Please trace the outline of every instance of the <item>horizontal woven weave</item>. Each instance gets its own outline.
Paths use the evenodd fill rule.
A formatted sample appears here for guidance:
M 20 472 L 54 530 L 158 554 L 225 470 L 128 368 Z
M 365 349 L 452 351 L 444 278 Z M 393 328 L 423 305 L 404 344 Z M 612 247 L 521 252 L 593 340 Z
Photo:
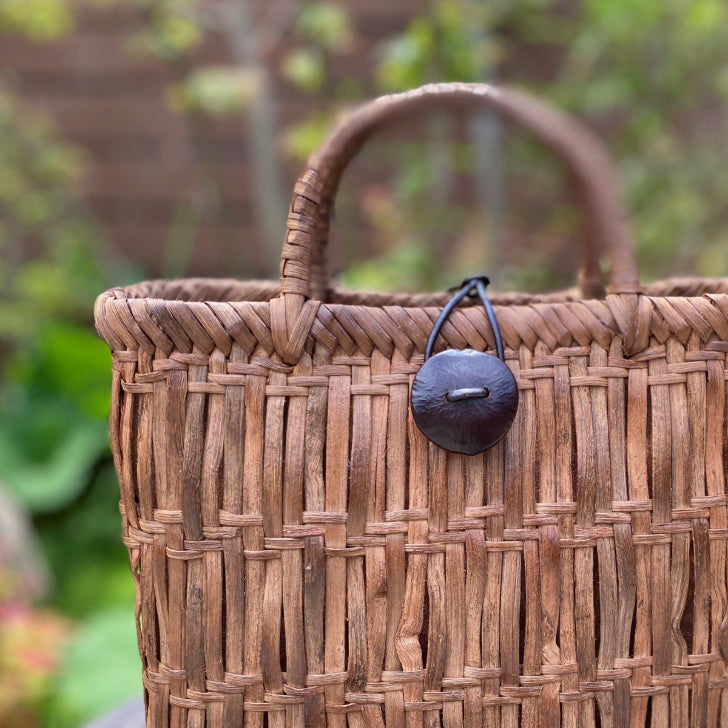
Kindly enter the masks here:
M 602 725 L 723 725 L 728 718 L 726 650 L 728 514 L 724 467 L 726 354 L 728 350 L 728 281 L 684 280 L 656 284 L 639 300 L 644 348 L 625 358 L 612 300 L 564 301 L 511 296 L 519 305 L 495 305 L 511 367 L 521 392 L 520 414 L 504 442 L 482 456 L 451 455 L 428 443 L 410 420 L 408 395 L 438 308 L 410 308 L 376 299 L 377 308 L 333 303 L 320 305 L 298 365 L 286 366 L 274 355 L 269 303 L 249 301 L 271 293 L 264 285 L 192 280 L 115 290 L 98 299 L 97 323 L 113 351 L 114 397 L 111 438 L 121 482 L 125 537 L 138 586 L 138 619 L 151 726 L 197 726 L 273 726 L 406 725 L 480 726 L 593 725 L 598 714 Z M 482 308 L 458 309 L 443 329 L 442 346 L 492 349 L 491 332 Z M 701 298 L 669 295 L 702 292 Z

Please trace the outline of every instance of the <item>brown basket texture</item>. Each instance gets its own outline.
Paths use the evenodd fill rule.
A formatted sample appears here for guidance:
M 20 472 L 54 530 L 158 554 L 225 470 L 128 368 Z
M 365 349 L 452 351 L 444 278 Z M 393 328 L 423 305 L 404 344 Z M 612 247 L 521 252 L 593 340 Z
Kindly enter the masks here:
M 137 589 L 137 621 L 149 726 L 156 728 L 335 728 L 576 726 L 709 726 L 728 726 L 728 652 L 726 446 L 726 355 L 728 351 L 728 281 L 692 279 L 639 287 L 628 231 L 609 162 L 600 145 L 580 126 L 522 93 L 480 85 L 448 84 L 379 99 L 355 111 L 311 160 L 295 189 L 283 251 L 281 285 L 205 280 L 153 282 L 107 292 L 97 300 L 97 327 L 113 352 L 111 442 L 120 481 L 124 536 Z M 411 420 L 409 391 L 433 323 L 448 297 L 341 293 L 327 287 L 324 254 L 331 204 L 344 167 L 373 132 L 400 117 L 442 106 L 485 106 L 526 127 L 562 158 L 582 188 L 591 239 L 585 242 L 582 293 L 495 298 L 507 359 L 521 392 L 518 415 L 506 439 L 480 456 L 453 455 L 428 442 Z M 440 347 L 494 350 L 492 333 L 482 306 L 457 308 L 441 331 Z M 597 274 L 595 249 L 611 258 L 610 293 L 605 296 Z

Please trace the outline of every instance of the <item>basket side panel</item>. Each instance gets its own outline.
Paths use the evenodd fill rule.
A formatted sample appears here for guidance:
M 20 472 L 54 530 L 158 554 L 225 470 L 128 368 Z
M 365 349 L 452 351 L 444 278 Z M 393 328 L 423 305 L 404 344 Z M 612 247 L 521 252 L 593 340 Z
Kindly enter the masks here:
M 124 533 L 137 589 L 137 618 L 149 725 L 182 728 L 403 726 L 420 728 L 550 726 L 720 726 L 724 721 L 728 688 L 725 656 L 728 505 L 724 473 L 726 344 L 706 322 L 691 327 L 686 303 L 663 300 L 652 308 L 647 348 L 627 359 L 602 305 L 591 318 L 572 321 L 579 306 L 533 307 L 523 336 L 514 310 L 501 316 L 511 344 L 505 358 L 519 386 L 520 404 L 515 424 L 504 440 L 481 456 L 449 454 L 427 441 L 410 416 L 409 393 L 432 316 L 421 309 L 377 312 L 369 339 L 363 312 L 323 306 L 298 364 L 287 366 L 271 354 L 270 318 L 252 303 L 151 313 L 153 304 L 140 304 L 136 333 L 125 312 L 115 316 L 111 443 L 119 476 Z M 448 345 L 487 347 L 489 332 L 481 311 L 460 310 L 443 330 Z M 156 334 L 152 323 L 175 319 L 167 337 Z

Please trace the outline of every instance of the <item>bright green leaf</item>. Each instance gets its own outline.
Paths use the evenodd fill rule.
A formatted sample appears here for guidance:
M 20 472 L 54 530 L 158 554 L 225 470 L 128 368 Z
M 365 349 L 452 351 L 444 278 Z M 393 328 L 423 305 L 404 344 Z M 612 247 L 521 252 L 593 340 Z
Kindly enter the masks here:
M 344 52 L 349 49 L 353 41 L 353 35 L 347 10 L 339 5 L 331 2 L 312 2 L 305 6 L 297 19 L 297 28 L 303 37 L 317 44 L 325 50 L 336 52 Z
M 69 33 L 73 27 L 73 18 L 69 4 L 66 0 L 0 0 L 0 32 L 18 33 L 26 36 L 31 40 L 41 42 L 53 41 Z
M 409 33 L 390 40 L 381 46 L 381 58 L 376 75 L 379 86 L 387 90 L 404 90 L 417 87 L 425 82 L 429 53 L 427 46 L 420 39 Z
M 353 263 L 341 277 L 342 285 L 357 290 L 380 291 L 429 290 L 432 286 L 432 281 L 436 274 L 432 271 L 433 259 L 424 245 L 412 244 L 403 244 L 386 252 L 372 260 Z M 403 280 L 402 271 L 408 270 L 407 281 Z
M 285 55 L 281 64 L 281 71 L 285 79 L 298 88 L 308 92 L 314 92 L 320 90 L 324 83 L 326 71 L 323 57 L 320 51 L 310 48 L 296 48 Z
M 72 501 L 86 486 L 93 466 L 107 449 L 108 429 L 103 423 L 93 422 L 75 426 L 63 436 L 59 436 L 49 456 L 42 462 L 30 461 L 22 449 L 22 445 L 6 431 L 0 431 L 0 476 L 22 504 L 32 512 L 39 513 L 56 510 Z
M 260 76 L 255 70 L 239 67 L 208 67 L 196 70 L 183 82 L 172 87 L 169 96 L 170 105 L 174 110 L 208 114 L 212 116 L 222 116 L 239 113 L 254 101 L 260 85 Z
M 332 116 L 328 113 L 317 113 L 304 120 L 290 127 L 283 140 L 283 146 L 285 154 L 292 159 L 304 160 L 322 144 L 332 127 Z
M 108 711 L 129 700 L 142 694 L 143 688 L 141 680 L 142 665 L 139 657 L 134 622 L 134 612 L 132 604 L 125 608 L 111 608 L 100 612 L 86 619 L 78 628 L 68 648 L 64 668 L 58 682 L 53 709 L 68 718 L 75 718 L 78 725 Z
M 140 54 L 149 54 L 167 61 L 174 61 L 188 54 L 202 41 L 203 33 L 196 17 L 196 0 L 136 0 L 136 4 L 144 8 L 147 22 L 140 25 L 139 29 L 130 36 L 128 44 L 131 50 Z

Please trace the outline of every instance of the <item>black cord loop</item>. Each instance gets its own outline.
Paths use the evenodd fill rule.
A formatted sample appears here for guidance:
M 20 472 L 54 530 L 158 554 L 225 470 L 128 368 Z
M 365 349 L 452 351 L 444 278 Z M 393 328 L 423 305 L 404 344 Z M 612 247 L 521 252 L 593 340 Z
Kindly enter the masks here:
M 429 359 L 433 351 L 435 342 L 443 325 L 453 310 L 467 297 L 472 298 L 479 297 L 487 314 L 495 339 L 497 355 L 501 361 L 505 361 L 502 339 L 494 310 L 485 290 L 490 281 L 487 276 L 482 275 L 465 279 L 458 287 L 448 290 L 457 291 L 453 297 L 445 306 L 435 323 L 427 343 L 425 354 L 425 362 Z

